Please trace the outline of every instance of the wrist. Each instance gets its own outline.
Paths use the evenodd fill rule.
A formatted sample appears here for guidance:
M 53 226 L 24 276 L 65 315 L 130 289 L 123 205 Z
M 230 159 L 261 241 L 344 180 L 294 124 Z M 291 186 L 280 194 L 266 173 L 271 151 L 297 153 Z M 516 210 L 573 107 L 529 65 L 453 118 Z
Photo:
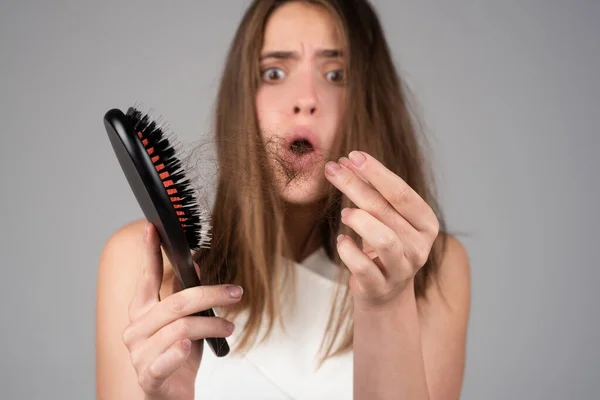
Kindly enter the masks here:
M 372 315 L 381 314 L 397 313 L 398 311 L 407 307 L 416 306 L 416 298 L 414 288 L 414 280 L 411 279 L 404 287 L 393 294 L 383 301 L 373 302 L 367 302 L 354 298 L 354 312 L 359 314 L 364 313 Z

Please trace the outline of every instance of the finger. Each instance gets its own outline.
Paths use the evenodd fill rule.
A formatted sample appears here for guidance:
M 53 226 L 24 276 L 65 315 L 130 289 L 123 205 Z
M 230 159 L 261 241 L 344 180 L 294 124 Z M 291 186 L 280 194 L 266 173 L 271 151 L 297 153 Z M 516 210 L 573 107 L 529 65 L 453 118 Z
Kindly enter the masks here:
M 371 244 L 369 243 L 367 239 L 361 237 L 362 241 L 362 249 L 364 253 L 372 259 L 378 256 L 375 251 L 375 250 Z
M 340 235 L 338 238 L 337 247 L 340 258 L 352 274 L 350 285 L 355 286 L 358 291 L 365 294 L 373 294 L 378 287 L 385 285 L 385 279 L 380 269 L 356 244 L 351 238 L 345 235 Z M 351 281 L 354 277 L 354 282 Z
M 142 250 L 142 273 L 138 281 L 136 291 L 130 305 L 129 310 L 130 320 L 134 321 L 138 319 L 147 312 L 154 305 L 160 301 L 159 296 L 163 273 L 163 262 L 160 244 L 160 238 L 153 224 L 146 222 L 145 232 Z
M 142 380 L 141 385 L 149 391 L 157 390 L 165 380 L 181 367 L 187 359 L 191 353 L 192 342 L 188 339 L 184 339 L 174 344 L 161 354 L 152 362 L 148 366 L 146 372 L 146 378 Z
M 218 285 L 216 286 L 199 286 L 186 289 L 171 295 L 157 304 L 147 313 L 138 320 L 128 326 L 127 331 L 123 334 L 129 342 L 134 342 L 148 338 L 153 335 L 165 326 L 181 318 L 212 308 L 233 304 L 239 301 L 241 297 L 231 297 L 229 289 L 235 285 Z
M 382 194 L 373 187 L 367 183 L 352 169 L 349 159 L 341 158 L 341 168 L 338 172 L 336 177 L 332 178 L 332 183 L 342 191 L 357 207 L 366 211 L 386 225 L 399 235 L 409 234 L 413 235 L 419 232 L 384 198 Z
M 226 337 L 230 336 L 234 328 L 233 324 L 229 321 L 220 317 L 211 317 L 189 316 L 177 320 L 163 327 L 157 332 L 145 341 L 141 342 L 132 352 L 132 358 L 137 356 L 144 360 L 137 360 L 143 366 L 145 360 L 152 360 L 168 349 L 172 344 L 183 339 L 198 340 L 210 337 Z
M 382 263 L 382 271 L 386 279 L 395 278 L 402 268 L 410 267 L 406 260 L 407 258 L 417 263 L 420 258 L 421 253 L 419 248 L 413 243 L 420 243 L 420 234 L 413 229 L 401 238 L 390 228 L 364 210 L 352 208 L 346 208 L 343 210 L 341 222 L 348 226 L 368 242 Z M 373 259 L 372 254 L 368 254 L 369 258 Z
M 437 231 L 438 220 L 431 208 L 414 189 L 395 173 L 387 168 L 380 162 L 366 152 L 358 151 L 354 151 L 349 154 L 350 162 L 346 166 L 367 181 L 386 199 L 388 203 L 410 223 L 413 227 L 421 232 L 432 232 Z

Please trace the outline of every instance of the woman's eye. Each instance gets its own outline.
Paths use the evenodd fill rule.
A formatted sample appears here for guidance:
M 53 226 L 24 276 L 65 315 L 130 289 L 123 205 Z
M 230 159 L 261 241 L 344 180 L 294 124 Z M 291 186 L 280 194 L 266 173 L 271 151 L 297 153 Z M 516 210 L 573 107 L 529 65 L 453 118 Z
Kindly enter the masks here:
M 331 81 L 335 83 L 339 83 L 343 82 L 344 79 L 343 70 L 339 69 L 338 70 L 334 70 L 330 71 L 326 74 L 326 78 Z
M 278 68 L 273 67 L 271 68 L 266 69 L 262 72 L 262 76 L 265 81 L 275 81 L 279 79 L 283 79 L 285 75 L 283 71 L 282 70 Z

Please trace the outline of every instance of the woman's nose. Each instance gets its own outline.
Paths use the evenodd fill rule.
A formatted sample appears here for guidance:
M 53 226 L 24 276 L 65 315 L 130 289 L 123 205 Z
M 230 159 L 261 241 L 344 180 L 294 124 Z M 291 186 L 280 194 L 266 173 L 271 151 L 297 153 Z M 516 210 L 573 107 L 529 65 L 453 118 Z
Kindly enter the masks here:
M 301 115 L 311 115 L 315 114 L 316 110 L 316 105 L 315 105 L 311 102 L 305 101 L 307 102 L 297 102 L 297 103 L 294 107 L 294 114 Z
M 317 96 L 315 84 L 308 76 L 307 79 L 302 79 L 298 86 L 296 96 L 297 96 L 293 105 L 293 111 L 295 115 L 314 115 L 317 111 Z

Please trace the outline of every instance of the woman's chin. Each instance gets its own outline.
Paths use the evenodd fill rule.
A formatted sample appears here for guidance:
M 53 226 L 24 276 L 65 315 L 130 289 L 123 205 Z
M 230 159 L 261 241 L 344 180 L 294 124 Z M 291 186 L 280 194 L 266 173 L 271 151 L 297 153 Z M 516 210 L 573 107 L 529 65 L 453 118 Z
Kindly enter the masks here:
M 324 195 L 322 186 L 319 184 L 320 182 L 313 180 L 314 181 L 298 183 L 292 182 L 285 188 L 280 188 L 280 192 L 282 200 L 288 203 L 295 204 L 307 204 L 314 203 L 321 199 Z

